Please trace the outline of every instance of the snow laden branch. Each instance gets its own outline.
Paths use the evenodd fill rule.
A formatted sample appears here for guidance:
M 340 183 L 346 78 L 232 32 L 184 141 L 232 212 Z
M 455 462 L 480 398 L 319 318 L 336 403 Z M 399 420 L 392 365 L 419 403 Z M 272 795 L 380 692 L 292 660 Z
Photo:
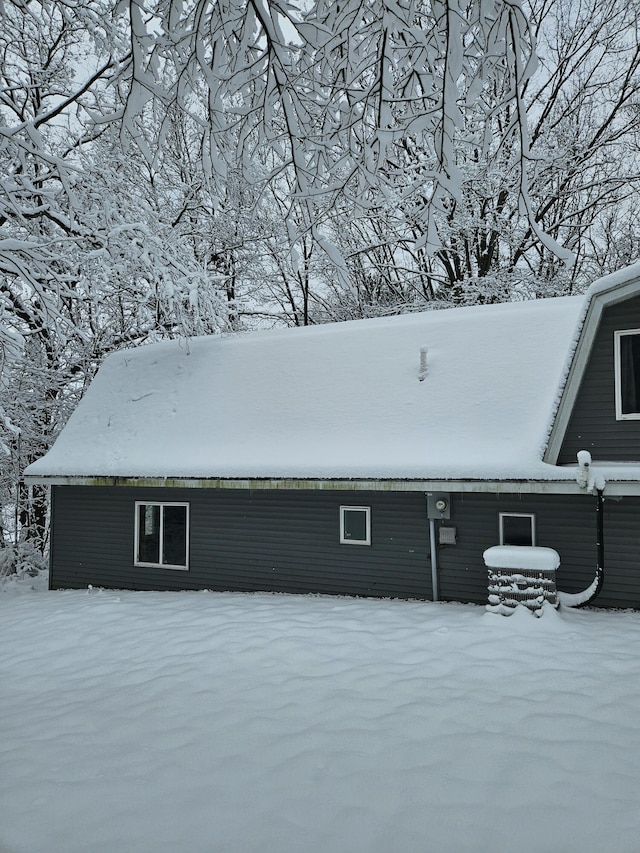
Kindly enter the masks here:
M 421 243 L 435 250 L 439 244 L 433 221 L 434 213 L 450 210 L 461 191 L 460 150 L 478 143 L 467 134 L 471 118 L 491 102 L 482 92 L 501 91 L 501 98 L 490 107 L 498 114 L 511 105 L 511 117 L 503 133 L 520 141 L 523 158 L 527 153 L 526 115 L 517 102 L 535 67 L 534 46 L 527 21 L 517 0 L 478 0 L 470 4 L 457 0 L 318 0 L 312 4 L 269 0 L 129 0 L 128 10 L 131 39 L 130 89 L 124 116 L 125 129 L 133 140 L 144 138 L 144 115 L 150 101 L 160 101 L 168 116 L 176 108 L 187 112 L 206 131 L 203 158 L 211 179 L 222 183 L 230 167 L 259 172 L 263 183 L 278 181 L 285 170 L 294 173 L 289 216 L 299 234 L 301 217 L 292 215 L 293 206 L 303 210 L 302 222 L 307 229 L 317 228 L 329 211 L 345 208 L 360 216 L 383 205 L 413 202 L 413 214 L 420 222 Z
M 115 118 L 122 110 L 121 86 L 130 89 L 121 76 L 131 64 L 129 54 L 132 44 L 127 23 L 112 0 L 78 3 L 65 0 L 5 0 L 0 3 L 0 547 L 23 536 L 41 545 L 46 541 L 46 495 L 36 487 L 27 489 L 20 479 L 25 465 L 46 451 L 104 354 L 121 345 L 141 343 L 149 338 L 213 331 L 225 324 L 226 306 L 218 296 L 216 274 L 207 269 L 193 242 L 171 225 L 181 200 L 180 190 L 162 194 L 140 157 L 122 155 Z

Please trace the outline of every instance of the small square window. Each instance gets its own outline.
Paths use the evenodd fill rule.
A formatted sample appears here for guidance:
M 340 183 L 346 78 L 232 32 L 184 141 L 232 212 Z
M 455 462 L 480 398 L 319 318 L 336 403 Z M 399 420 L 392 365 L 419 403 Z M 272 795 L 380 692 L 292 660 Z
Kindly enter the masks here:
M 614 337 L 615 347 L 614 351 L 616 419 L 640 419 L 640 330 L 615 331 Z
M 169 503 L 135 502 L 135 546 L 134 563 L 138 565 L 177 569 L 188 569 L 188 535 L 189 519 L 188 504 Z
M 532 514 L 516 513 L 499 513 L 499 536 L 501 545 L 526 546 L 531 546 L 535 545 L 535 516 Z
M 370 507 L 344 506 L 340 506 L 340 544 L 371 545 L 371 524 Z

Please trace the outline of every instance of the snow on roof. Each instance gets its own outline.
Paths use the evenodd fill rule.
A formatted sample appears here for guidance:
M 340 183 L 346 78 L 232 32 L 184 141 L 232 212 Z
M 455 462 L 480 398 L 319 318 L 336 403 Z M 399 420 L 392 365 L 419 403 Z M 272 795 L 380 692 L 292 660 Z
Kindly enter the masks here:
M 637 281 L 640 277 L 640 260 L 633 263 L 614 272 L 603 276 L 592 283 L 588 289 L 586 294 L 585 307 L 592 301 L 593 297 L 609 293 L 620 289 L 623 285 Z
M 575 474 L 540 461 L 549 420 L 583 300 L 579 296 L 461 308 L 295 329 L 278 330 L 165 342 L 110 355 L 49 454 L 27 468 L 30 476 L 250 478 L 571 479 Z M 428 347 L 426 376 L 420 381 L 420 349 Z

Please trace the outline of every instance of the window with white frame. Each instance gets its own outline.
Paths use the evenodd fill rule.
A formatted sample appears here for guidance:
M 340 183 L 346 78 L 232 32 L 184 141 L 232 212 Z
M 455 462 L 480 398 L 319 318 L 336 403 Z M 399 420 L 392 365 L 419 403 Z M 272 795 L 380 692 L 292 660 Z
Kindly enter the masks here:
M 340 544 L 346 544 L 367 545 L 371 545 L 371 514 L 370 507 L 354 506 L 340 506 Z
M 135 502 L 135 548 L 134 561 L 136 565 L 186 570 L 188 566 L 189 520 L 189 505 L 185 503 L 161 502 Z
M 535 539 L 535 515 L 526 513 L 505 513 L 499 513 L 499 540 L 501 545 L 528 546 L 533 546 L 536 544 Z
M 616 416 L 617 420 L 628 419 L 640 419 L 640 329 L 620 330 L 614 333 L 615 396 Z

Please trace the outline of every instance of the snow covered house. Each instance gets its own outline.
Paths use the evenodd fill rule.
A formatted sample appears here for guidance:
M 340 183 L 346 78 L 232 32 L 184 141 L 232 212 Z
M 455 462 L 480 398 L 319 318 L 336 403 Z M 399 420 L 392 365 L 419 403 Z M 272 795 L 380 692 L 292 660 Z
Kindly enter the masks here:
M 532 544 L 554 548 L 560 555 L 558 588 L 573 593 L 590 585 L 598 561 L 604 561 L 605 580 L 597 602 L 605 606 L 640 606 L 640 263 L 596 282 L 584 296 L 454 309 L 313 327 L 159 343 L 109 356 L 49 454 L 27 468 L 26 481 L 52 485 L 51 587 L 97 586 L 172 590 L 195 589 L 331 593 L 486 602 L 488 586 L 483 550 L 496 544 Z

